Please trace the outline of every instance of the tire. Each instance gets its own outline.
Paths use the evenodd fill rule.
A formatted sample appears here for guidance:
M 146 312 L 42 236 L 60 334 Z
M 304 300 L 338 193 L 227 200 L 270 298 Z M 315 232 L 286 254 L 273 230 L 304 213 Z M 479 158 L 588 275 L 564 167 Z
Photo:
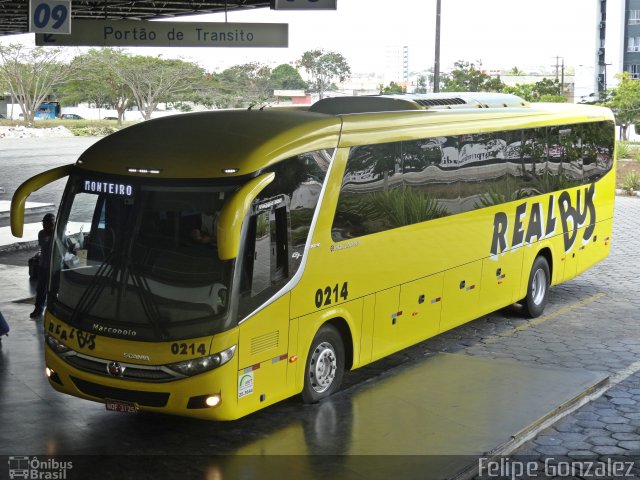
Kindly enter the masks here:
M 305 403 L 315 403 L 329 396 L 339 389 L 344 372 L 345 358 L 344 345 L 341 335 L 333 326 L 324 324 L 318 331 L 313 340 L 306 360 L 304 384 L 302 398 Z
M 548 262 L 544 256 L 537 256 L 533 264 L 529 277 L 526 297 L 522 300 L 523 310 L 526 317 L 533 318 L 540 316 L 544 311 L 548 298 L 548 294 L 550 283 L 550 270 Z

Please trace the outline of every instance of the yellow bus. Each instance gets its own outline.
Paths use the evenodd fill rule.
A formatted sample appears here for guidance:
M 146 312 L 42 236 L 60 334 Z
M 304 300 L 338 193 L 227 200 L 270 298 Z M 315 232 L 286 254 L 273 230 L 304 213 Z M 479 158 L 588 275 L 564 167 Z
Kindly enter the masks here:
M 233 420 L 298 393 L 306 403 L 318 401 L 338 390 L 344 373 L 508 305 L 520 302 L 524 314 L 535 318 L 544 311 L 550 286 L 570 279 L 607 256 L 611 243 L 615 185 L 613 116 L 609 110 L 592 106 L 561 104 L 530 104 L 510 94 L 445 94 L 328 98 L 305 109 L 232 110 L 186 114 L 142 122 L 97 141 L 72 164 L 41 173 L 22 184 L 13 196 L 11 224 L 15 236 L 22 236 L 25 200 L 31 192 L 56 179 L 69 176 L 57 219 L 44 327 L 46 371 L 53 389 L 100 403 L 115 411 L 145 410 L 217 420 Z

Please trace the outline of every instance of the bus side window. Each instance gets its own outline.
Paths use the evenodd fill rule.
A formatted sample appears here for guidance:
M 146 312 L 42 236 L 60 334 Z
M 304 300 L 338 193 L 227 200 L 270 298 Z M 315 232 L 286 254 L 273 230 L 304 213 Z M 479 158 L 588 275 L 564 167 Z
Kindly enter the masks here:
M 254 213 L 248 218 L 246 240 L 241 260 L 240 302 L 239 313 L 241 317 L 249 313 L 285 285 L 300 267 L 315 211 L 319 200 L 324 180 L 334 151 L 326 149 L 306 153 L 287 159 L 268 168 L 265 172 L 275 172 L 275 179 L 260 194 L 254 203 Z
M 269 211 L 265 211 L 255 215 L 255 234 L 252 265 L 251 280 L 251 295 L 256 296 L 270 286 L 271 282 L 271 229 L 270 224 Z
M 580 125 L 583 149 L 582 151 L 583 159 L 583 183 L 589 183 L 600 179 L 611 169 L 613 154 L 613 141 L 614 135 L 610 134 L 614 127 L 611 122 L 600 122 L 596 123 L 589 123 Z
M 554 126 L 548 128 L 548 160 L 547 167 L 554 180 L 552 185 L 549 189 L 549 191 L 568 188 L 582 184 L 581 150 L 580 139 L 576 137 L 576 133 L 573 128 L 573 125 L 564 125 L 562 126 Z
M 289 243 L 289 232 L 287 208 L 282 207 L 258 212 L 250 217 L 248 227 L 246 248 L 243 258 L 242 274 L 240 292 L 242 298 L 239 309 L 240 316 L 244 316 L 266 300 L 287 282 L 290 277 L 290 270 L 288 261 Z
M 287 211 L 286 207 L 281 207 L 272 212 L 273 221 L 271 221 L 271 264 L 272 268 L 271 273 L 272 281 L 276 283 L 289 277 L 288 258 L 289 247 L 288 234 L 289 231 Z

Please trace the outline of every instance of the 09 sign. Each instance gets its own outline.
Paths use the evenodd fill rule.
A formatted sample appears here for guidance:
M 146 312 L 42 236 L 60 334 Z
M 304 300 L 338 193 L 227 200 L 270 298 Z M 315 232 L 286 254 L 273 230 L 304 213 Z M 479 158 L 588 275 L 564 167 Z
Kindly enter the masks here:
M 71 34 L 71 0 L 30 0 L 29 31 L 37 33 Z

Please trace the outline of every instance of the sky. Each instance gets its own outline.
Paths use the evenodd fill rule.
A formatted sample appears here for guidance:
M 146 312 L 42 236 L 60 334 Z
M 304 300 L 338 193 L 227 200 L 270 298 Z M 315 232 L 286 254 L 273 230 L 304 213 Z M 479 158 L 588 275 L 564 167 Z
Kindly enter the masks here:
M 274 65 L 294 62 L 307 50 L 318 48 L 340 52 L 346 57 L 354 73 L 375 72 L 383 50 L 388 47 L 408 46 L 410 71 L 423 71 L 434 65 L 434 51 L 436 0 L 338 0 L 338 11 L 272 11 L 268 9 L 228 13 L 228 22 L 289 23 L 289 48 L 178 48 L 170 50 L 163 48 L 129 49 L 132 53 L 168 57 L 178 57 L 195 62 L 209 71 L 217 71 L 230 66 L 253 61 Z M 556 64 L 556 56 L 563 58 L 566 66 L 576 66 L 594 62 L 597 0 L 538 0 L 534 2 L 521 0 L 442 0 L 441 45 L 441 70 L 447 72 L 456 60 L 481 61 L 486 69 L 509 69 L 515 65 L 526 71 L 544 68 L 548 71 Z M 191 21 L 224 22 L 225 14 L 191 17 Z M 2 44 L 13 41 L 32 42 L 33 34 L 1 38 Z

